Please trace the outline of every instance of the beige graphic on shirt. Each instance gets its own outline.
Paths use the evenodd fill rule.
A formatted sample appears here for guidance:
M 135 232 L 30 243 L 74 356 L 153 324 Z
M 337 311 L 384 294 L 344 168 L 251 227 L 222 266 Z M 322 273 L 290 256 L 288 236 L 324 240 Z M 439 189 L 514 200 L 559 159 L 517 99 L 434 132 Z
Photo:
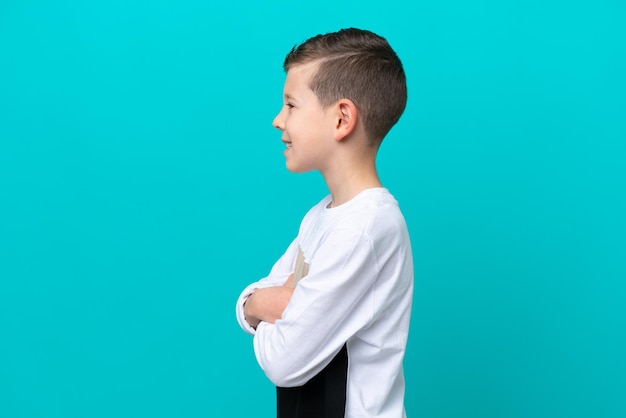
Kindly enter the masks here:
M 304 253 L 300 247 L 298 253 L 296 260 L 296 264 L 294 274 L 294 287 L 298 285 L 299 280 L 306 276 L 309 271 L 309 264 L 305 262 Z

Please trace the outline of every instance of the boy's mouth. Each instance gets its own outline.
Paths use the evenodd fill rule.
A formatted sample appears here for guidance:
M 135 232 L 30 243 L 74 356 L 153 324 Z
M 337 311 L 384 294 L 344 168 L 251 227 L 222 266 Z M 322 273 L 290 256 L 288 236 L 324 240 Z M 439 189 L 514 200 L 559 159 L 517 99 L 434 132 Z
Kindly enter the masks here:
M 288 141 L 283 139 L 282 141 L 286 146 L 287 148 L 291 148 L 292 146 L 292 145 L 291 141 Z

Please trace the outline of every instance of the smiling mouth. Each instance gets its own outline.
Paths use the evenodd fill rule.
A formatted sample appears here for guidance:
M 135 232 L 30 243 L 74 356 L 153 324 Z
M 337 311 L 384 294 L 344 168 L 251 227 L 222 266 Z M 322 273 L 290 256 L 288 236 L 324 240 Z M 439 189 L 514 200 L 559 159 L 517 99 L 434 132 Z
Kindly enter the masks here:
M 281 141 L 285 144 L 286 148 L 290 148 L 292 147 L 292 143 L 289 141 L 282 140 L 284 141 Z

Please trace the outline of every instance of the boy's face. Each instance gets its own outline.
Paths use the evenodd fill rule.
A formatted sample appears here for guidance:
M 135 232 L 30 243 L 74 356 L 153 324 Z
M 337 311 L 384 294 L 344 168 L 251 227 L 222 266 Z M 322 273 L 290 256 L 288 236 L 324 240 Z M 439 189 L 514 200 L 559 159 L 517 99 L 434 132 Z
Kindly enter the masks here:
M 316 62 L 294 66 L 288 71 L 284 87 L 283 98 L 283 106 L 273 122 L 273 126 L 282 131 L 282 140 L 287 147 L 284 153 L 288 170 L 295 172 L 304 172 L 314 170 L 318 170 L 323 172 L 329 161 L 330 152 L 333 141 L 333 130 L 332 105 L 327 109 L 323 108 L 314 92 L 309 87 L 309 81 L 317 66 Z

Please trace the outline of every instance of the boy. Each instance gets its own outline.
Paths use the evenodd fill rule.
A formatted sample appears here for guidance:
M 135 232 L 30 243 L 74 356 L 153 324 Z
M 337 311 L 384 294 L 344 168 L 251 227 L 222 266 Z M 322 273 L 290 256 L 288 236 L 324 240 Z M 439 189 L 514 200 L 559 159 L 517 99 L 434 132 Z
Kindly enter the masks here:
M 381 184 L 376 169 L 375 158 L 382 139 L 398 120 L 406 105 L 406 82 L 402 64 L 385 39 L 365 30 L 346 29 L 316 36 L 293 48 L 285 60 L 284 105 L 272 124 L 282 132 L 287 168 L 294 173 L 319 169 L 331 193 L 305 215 L 297 236 L 266 277 L 244 289 L 237 303 L 237 318 L 242 328 L 254 336 L 254 351 L 259 364 L 277 388 L 277 413 L 279 418 L 326 417 L 405 417 L 404 402 L 405 388 L 402 363 L 407 341 L 413 288 L 413 267 L 409 237 L 404 219 L 394 198 Z

